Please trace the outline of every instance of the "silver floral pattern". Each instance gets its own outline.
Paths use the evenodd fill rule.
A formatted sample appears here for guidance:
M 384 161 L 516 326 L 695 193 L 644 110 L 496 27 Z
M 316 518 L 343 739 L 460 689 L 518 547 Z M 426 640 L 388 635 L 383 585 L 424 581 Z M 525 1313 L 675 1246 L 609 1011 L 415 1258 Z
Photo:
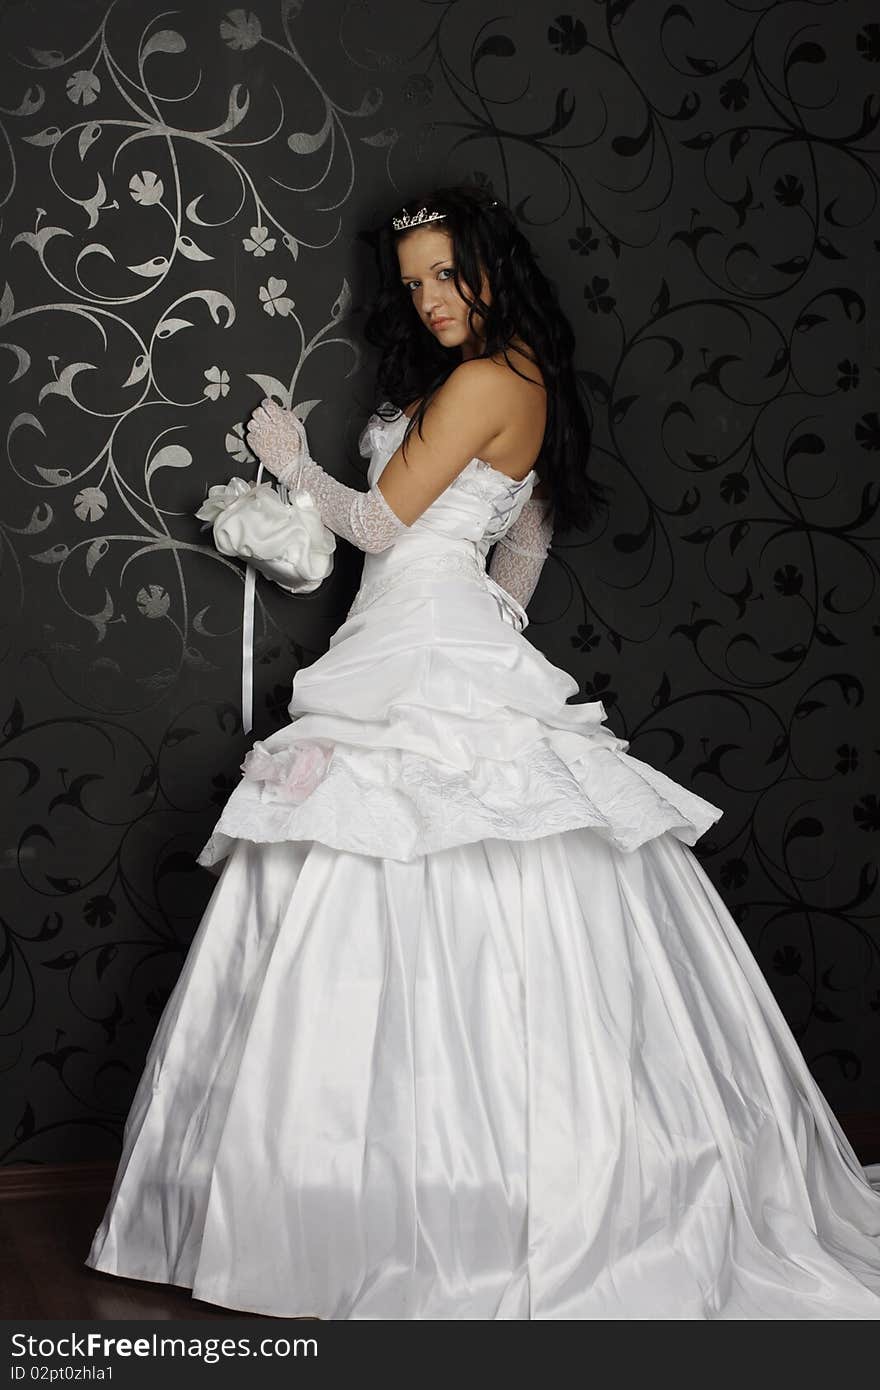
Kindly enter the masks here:
M 10 798 L 4 943 L 6 1162 L 107 1154 L 118 1138 L 143 1051 L 213 885 L 192 863 L 246 753 L 239 716 L 243 566 L 215 551 L 192 516 L 211 486 L 255 468 L 242 424 L 264 394 L 307 418 L 316 458 L 351 485 L 363 480 L 352 437 L 375 406 L 359 323 L 372 273 L 357 232 L 440 178 L 473 177 L 512 208 L 557 287 L 577 334 L 576 370 L 594 421 L 593 469 L 614 488 L 611 514 L 588 535 L 557 536 L 529 610 L 529 639 L 577 677 L 584 700 L 601 699 L 632 752 L 725 808 L 697 850 L 744 930 L 823 1089 L 842 1114 L 869 1111 L 877 1091 L 880 957 L 874 938 L 880 797 L 876 784 L 877 483 L 880 424 L 875 358 L 880 25 L 866 0 L 750 7 L 724 0 L 653 6 L 622 0 L 551 12 L 532 6 L 371 4 L 177 7 L 87 0 L 71 5 L 3 7 L 1 356 L 6 470 L 3 513 L 7 694 L 1 734 Z M 324 650 L 356 588 L 358 558 L 344 553 L 322 590 L 300 600 L 257 586 L 257 733 L 285 723 L 292 675 Z M 476 465 L 460 485 L 481 486 Z

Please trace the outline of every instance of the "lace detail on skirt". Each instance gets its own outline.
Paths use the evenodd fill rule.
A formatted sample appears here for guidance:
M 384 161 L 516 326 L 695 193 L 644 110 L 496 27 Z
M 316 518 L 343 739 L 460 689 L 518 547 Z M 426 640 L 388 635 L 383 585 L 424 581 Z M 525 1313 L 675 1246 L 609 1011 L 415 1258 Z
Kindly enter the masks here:
M 485 569 L 475 555 L 454 551 L 450 551 L 434 556 L 426 556 L 402 566 L 388 574 L 362 585 L 346 615 L 346 621 L 361 612 L 382 595 L 412 578 L 422 574 L 431 576 L 442 574 L 451 577 L 466 575 L 480 581 L 484 579 Z

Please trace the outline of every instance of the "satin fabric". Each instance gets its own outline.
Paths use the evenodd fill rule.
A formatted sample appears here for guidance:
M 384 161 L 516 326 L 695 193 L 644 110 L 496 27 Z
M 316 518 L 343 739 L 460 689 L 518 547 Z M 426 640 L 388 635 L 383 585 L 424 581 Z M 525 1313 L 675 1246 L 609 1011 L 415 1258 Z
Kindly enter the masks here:
M 214 871 L 239 838 L 270 842 L 314 840 L 335 848 L 404 861 L 483 837 L 521 839 L 590 826 L 621 849 L 631 850 L 667 829 L 690 845 L 722 815 L 721 809 L 627 752 L 628 742 L 608 729 L 602 701 L 568 703 L 580 693 L 576 679 L 550 662 L 523 634 L 527 614 L 485 571 L 490 542 L 509 529 L 533 489 L 533 475 L 519 484 L 477 458 L 388 550 L 365 556 L 360 590 L 325 654 L 295 675 L 287 723 L 260 742 L 263 750 L 287 764 L 294 744 L 331 743 L 334 749 L 325 777 L 304 802 L 282 797 L 272 783 L 243 779 L 233 791 L 197 861 Z M 384 424 L 374 416 L 361 436 L 361 448 L 372 455 L 367 477 L 375 482 L 402 437 L 404 416 Z
M 295 676 L 289 723 L 261 744 L 260 769 L 278 757 L 279 779 L 241 779 L 198 858 L 218 879 L 152 1043 L 127 1120 L 114 1188 L 85 1264 L 113 1274 L 177 1284 L 229 1309 L 330 1319 L 874 1319 L 880 1317 L 880 1164 L 864 1172 L 816 1084 L 749 948 L 691 848 L 722 810 L 633 756 L 606 725 L 602 702 L 568 704 L 578 685 L 523 637 L 518 613 L 485 583 L 486 539 L 509 525 L 529 491 L 475 460 L 397 545 L 366 560 L 360 592 L 324 656 Z M 332 749 L 319 781 L 302 800 L 290 792 L 291 755 L 312 740 Z M 363 437 L 374 478 L 399 441 L 400 425 L 371 422 Z
M 759 968 L 691 850 L 667 834 L 626 855 L 588 830 L 519 842 L 485 840 L 403 863 L 305 845 L 239 842 L 227 859 L 151 1047 L 125 1129 L 125 1157 L 86 1264 L 114 1274 L 185 1285 L 201 1300 L 271 1315 L 390 1319 L 872 1319 L 880 1316 L 880 1203 L 813 1079 Z

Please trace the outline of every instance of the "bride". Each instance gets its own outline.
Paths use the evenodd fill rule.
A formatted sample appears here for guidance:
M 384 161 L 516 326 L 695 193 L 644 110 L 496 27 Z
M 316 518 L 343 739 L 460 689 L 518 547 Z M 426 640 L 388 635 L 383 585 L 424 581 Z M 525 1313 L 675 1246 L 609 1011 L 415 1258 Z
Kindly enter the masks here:
M 110 1274 L 183 1286 L 204 1301 L 270 1315 L 350 1319 L 869 1319 L 880 1318 L 880 1199 L 818 1088 L 759 967 L 691 847 L 723 812 L 628 752 L 606 724 L 602 702 L 568 704 L 578 685 L 522 635 L 554 527 L 585 526 L 605 499 L 584 468 L 590 438 L 573 379 L 571 329 L 510 211 L 474 187 L 438 189 L 383 224 L 376 243 L 381 285 L 366 336 L 381 349 L 378 403 L 359 441 L 369 461 L 367 490 L 344 487 L 311 458 L 302 422 L 268 400 L 252 414 L 247 439 L 269 472 L 310 492 L 328 528 L 366 552 L 359 592 L 325 655 L 294 677 L 289 724 L 256 744 L 199 860 L 218 879 L 152 1043 L 128 1116 L 113 1191 L 85 1263 Z

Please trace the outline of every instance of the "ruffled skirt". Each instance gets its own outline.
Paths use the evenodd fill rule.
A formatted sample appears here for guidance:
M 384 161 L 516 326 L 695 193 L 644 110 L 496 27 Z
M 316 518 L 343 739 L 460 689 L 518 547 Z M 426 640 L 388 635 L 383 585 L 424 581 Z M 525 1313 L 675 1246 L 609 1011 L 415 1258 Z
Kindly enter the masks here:
M 263 741 L 200 857 L 219 877 L 153 1041 L 128 1117 L 114 1189 L 85 1263 L 108 1273 L 186 1286 L 201 1300 L 265 1314 L 343 1319 L 875 1319 L 880 1317 L 880 1190 L 880 1165 L 865 1173 L 817 1086 L 751 951 L 689 846 L 722 812 L 639 760 L 604 726 L 602 704 L 566 705 L 575 683 L 498 617 L 491 594 L 455 584 L 370 606 L 340 628 L 327 655 L 295 677 L 291 725 Z
M 479 583 L 411 580 L 403 597 L 387 596 L 345 623 L 335 633 L 327 653 L 295 676 L 288 724 L 254 746 L 253 777 L 245 775 L 231 795 L 198 862 L 213 868 L 237 839 L 271 842 L 312 839 L 334 848 L 403 861 L 486 837 L 524 841 L 578 827 L 591 829 L 626 852 L 667 831 L 691 845 L 723 814 L 720 809 L 625 751 L 629 744 L 606 726 L 602 701 L 568 704 L 579 688 L 571 675 L 551 663 L 511 624 L 500 619 L 497 601 Z

